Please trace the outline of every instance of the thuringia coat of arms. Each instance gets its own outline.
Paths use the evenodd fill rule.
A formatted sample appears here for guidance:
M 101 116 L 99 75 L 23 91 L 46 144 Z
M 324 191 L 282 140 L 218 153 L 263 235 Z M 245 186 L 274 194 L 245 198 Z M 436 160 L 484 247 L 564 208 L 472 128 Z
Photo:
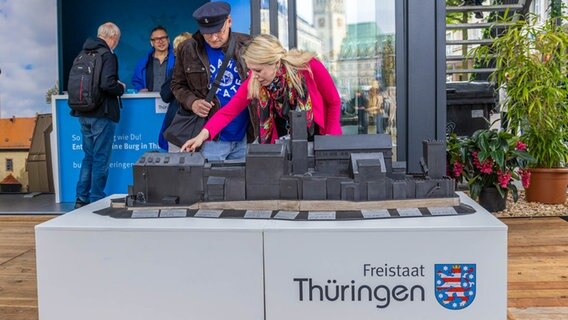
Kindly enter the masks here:
M 474 301 L 476 294 L 477 281 L 476 272 L 476 264 L 435 264 L 434 284 L 436 299 L 441 306 L 451 310 L 460 310 L 466 308 Z

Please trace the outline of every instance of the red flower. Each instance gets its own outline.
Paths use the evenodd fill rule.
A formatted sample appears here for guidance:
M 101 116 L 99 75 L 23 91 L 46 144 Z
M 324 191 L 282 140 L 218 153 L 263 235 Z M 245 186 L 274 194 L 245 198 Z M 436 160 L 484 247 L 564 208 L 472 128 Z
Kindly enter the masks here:
M 464 166 L 463 164 L 458 161 L 456 161 L 453 166 L 453 173 L 455 177 L 460 177 L 463 172 Z
M 516 150 L 522 151 L 526 151 L 527 147 L 527 144 L 526 144 L 519 140 L 518 142 L 517 140 L 516 146 Z
M 478 153 L 477 151 L 473 151 L 472 154 L 473 158 L 473 162 L 474 166 L 478 169 L 481 169 L 481 163 L 479 161 L 478 157 Z
M 478 152 L 473 150 L 472 154 L 473 158 L 473 163 L 476 168 L 482 172 L 480 173 L 491 174 L 493 171 L 493 160 L 489 158 L 485 159 L 483 163 L 480 163 L 478 156 Z
M 493 171 L 493 161 L 489 158 L 484 161 L 480 170 L 483 173 L 487 174 L 491 174 Z
M 522 176 L 521 177 L 522 184 L 525 189 L 529 187 L 530 186 L 530 182 L 531 172 L 528 170 L 524 169 L 520 169 L 518 173 Z
M 506 189 L 512 177 L 512 174 L 509 172 L 504 173 L 500 171 L 498 173 L 498 181 L 501 188 Z

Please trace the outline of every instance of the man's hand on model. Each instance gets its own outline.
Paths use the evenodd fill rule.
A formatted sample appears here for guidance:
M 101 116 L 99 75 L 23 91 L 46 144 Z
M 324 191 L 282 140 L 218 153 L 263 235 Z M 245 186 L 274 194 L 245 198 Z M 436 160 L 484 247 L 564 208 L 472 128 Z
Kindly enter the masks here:
M 203 99 L 199 99 L 194 101 L 191 107 L 192 111 L 199 116 L 203 118 L 207 116 L 209 112 L 213 105 L 213 102 L 207 102 L 207 101 Z

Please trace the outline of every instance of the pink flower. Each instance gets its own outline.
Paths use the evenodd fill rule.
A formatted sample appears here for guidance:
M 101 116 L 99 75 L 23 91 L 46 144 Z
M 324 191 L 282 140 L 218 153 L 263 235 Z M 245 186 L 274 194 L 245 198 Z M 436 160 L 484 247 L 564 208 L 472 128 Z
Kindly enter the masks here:
M 473 163 L 476 168 L 482 172 L 480 173 L 491 174 L 493 171 L 493 161 L 489 158 L 485 159 L 483 163 L 480 163 L 478 156 L 478 151 L 473 151 L 475 152 L 472 152 L 473 159 Z
M 530 182 L 531 172 L 528 170 L 524 169 L 520 169 L 519 172 L 521 176 L 521 178 L 522 184 L 525 189 L 529 187 L 530 186 Z
M 481 172 L 487 174 L 491 174 L 493 171 L 493 161 L 489 158 L 488 157 L 483 163 L 480 169 Z
M 512 177 L 512 174 L 509 172 L 504 173 L 500 171 L 498 173 L 498 181 L 501 188 L 506 189 Z
M 455 177 L 460 177 L 463 172 L 464 166 L 463 164 L 458 161 L 456 161 L 453 166 L 453 173 Z
M 527 144 L 526 144 L 519 140 L 518 142 L 517 140 L 516 146 L 516 150 L 522 151 L 526 151 L 527 147 Z
M 474 166 L 478 169 L 481 169 L 481 163 L 479 162 L 478 153 L 479 152 L 475 151 L 473 152 L 472 153 L 473 158 L 473 162 Z

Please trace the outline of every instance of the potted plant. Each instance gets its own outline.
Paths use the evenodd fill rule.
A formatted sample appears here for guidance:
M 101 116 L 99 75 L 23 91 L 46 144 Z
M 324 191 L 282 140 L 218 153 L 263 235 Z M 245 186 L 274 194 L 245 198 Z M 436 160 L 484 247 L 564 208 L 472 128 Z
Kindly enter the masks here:
M 449 175 L 459 181 L 467 181 L 471 197 L 476 200 L 490 212 L 505 210 L 507 193 L 511 192 L 514 201 L 518 201 L 518 190 L 515 182 L 521 180 L 524 188 L 529 187 L 530 172 L 526 170 L 527 166 L 533 159 L 526 150 L 527 145 L 517 136 L 503 130 L 490 129 L 477 130 L 471 137 L 458 138 L 454 133 L 447 138 L 447 150 L 449 170 Z
M 507 129 L 514 134 L 519 134 L 527 144 L 529 152 L 535 160 L 531 165 L 531 187 L 526 190 L 526 200 L 547 203 L 564 203 L 566 199 L 566 188 L 568 184 L 568 171 L 565 167 L 568 155 L 568 32 L 560 22 L 566 21 L 565 17 L 552 17 L 540 25 L 536 16 L 532 15 L 518 21 L 503 34 L 499 35 L 491 45 L 476 48 L 473 53 L 476 58 L 487 63 L 494 62 L 496 70 L 490 75 L 499 88 L 505 89 L 507 98 L 502 102 L 505 118 L 508 123 Z M 545 174 L 548 180 L 541 181 L 541 174 Z

